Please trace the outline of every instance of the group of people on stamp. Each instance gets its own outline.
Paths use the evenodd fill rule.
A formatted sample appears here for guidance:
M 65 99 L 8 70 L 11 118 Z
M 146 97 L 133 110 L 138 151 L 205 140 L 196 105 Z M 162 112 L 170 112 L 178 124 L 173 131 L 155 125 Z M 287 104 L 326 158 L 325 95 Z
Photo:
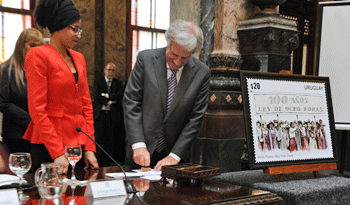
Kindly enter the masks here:
M 280 120 L 280 121 L 276 119 L 267 123 L 262 120 L 256 122 L 256 127 L 258 146 L 261 151 L 269 151 L 277 149 L 282 150 L 288 150 L 291 152 L 295 151 L 316 150 L 323 150 L 327 149 L 327 142 L 326 137 L 325 126 L 322 122 L 322 118 L 317 121 L 315 119 L 311 121 L 307 120 L 303 122 L 299 120 L 291 122 Z

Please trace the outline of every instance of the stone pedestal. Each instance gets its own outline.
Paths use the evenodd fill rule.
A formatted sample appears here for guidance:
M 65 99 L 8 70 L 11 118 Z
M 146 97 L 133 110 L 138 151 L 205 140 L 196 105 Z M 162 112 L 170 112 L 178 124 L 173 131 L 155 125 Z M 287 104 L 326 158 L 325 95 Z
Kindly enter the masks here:
M 242 70 L 247 70 L 267 72 L 278 72 L 282 70 L 291 70 L 291 54 L 299 45 L 299 40 L 297 26 L 295 22 L 291 20 L 288 20 L 281 16 L 276 12 L 260 12 L 252 18 L 240 22 L 238 32 L 240 43 L 240 50 L 243 62 Z

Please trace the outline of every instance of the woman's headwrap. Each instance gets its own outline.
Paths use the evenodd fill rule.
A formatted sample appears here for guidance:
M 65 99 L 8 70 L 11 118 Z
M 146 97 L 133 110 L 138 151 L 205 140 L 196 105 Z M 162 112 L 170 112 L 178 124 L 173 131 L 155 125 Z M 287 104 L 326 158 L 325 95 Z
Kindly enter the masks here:
M 54 11 L 51 16 L 50 20 L 48 24 L 48 28 L 51 34 L 52 33 L 62 29 L 77 21 L 81 19 L 80 13 L 74 5 L 71 0 L 57 0 Z

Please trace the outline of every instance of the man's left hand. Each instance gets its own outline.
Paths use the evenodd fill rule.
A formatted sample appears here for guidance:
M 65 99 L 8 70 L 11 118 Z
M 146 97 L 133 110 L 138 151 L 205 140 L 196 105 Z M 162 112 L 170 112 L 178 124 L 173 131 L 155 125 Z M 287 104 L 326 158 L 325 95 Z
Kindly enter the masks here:
M 162 166 L 171 165 L 178 164 L 178 161 L 172 157 L 170 156 L 168 156 L 158 162 L 154 168 L 157 171 L 161 171 L 162 167 Z

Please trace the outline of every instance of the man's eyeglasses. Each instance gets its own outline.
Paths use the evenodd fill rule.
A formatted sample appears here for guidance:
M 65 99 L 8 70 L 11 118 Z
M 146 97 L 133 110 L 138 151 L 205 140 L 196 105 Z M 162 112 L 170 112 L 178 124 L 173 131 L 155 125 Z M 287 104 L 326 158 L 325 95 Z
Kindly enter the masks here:
M 74 31 L 76 35 L 82 35 L 80 34 L 84 31 L 83 30 L 76 26 L 70 25 L 69 25 L 73 30 Z

